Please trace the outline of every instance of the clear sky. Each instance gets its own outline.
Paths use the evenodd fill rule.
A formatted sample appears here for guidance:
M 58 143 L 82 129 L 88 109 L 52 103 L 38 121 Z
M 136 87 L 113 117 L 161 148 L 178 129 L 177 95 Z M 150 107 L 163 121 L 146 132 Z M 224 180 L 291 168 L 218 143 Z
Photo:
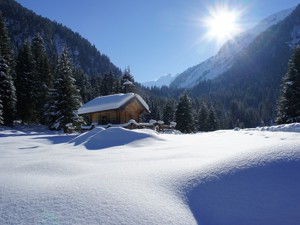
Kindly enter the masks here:
M 16 0 L 22 5 L 40 15 L 56 21 L 79 33 L 97 47 L 100 52 L 108 56 L 114 64 L 123 70 L 129 66 L 132 74 L 138 82 L 153 80 L 163 75 L 170 73 L 174 75 L 182 72 L 191 66 L 198 64 L 216 53 L 220 46 L 220 41 L 215 38 L 205 38 L 209 29 L 204 22 L 205 18 L 209 18 L 213 10 L 219 6 L 227 6 L 227 10 L 238 12 L 235 23 L 243 30 L 250 28 L 264 18 L 281 10 L 295 6 L 300 3 L 300 0 L 229 0 L 225 1 L 215 0 Z

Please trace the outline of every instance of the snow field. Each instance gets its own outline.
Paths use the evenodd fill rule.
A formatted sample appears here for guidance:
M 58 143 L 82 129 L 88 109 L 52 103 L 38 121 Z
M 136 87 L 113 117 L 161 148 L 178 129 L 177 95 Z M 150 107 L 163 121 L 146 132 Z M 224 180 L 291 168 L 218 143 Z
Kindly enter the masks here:
M 300 133 L 292 132 L 282 132 L 274 128 L 275 132 L 265 131 L 259 128 L 255 130 L 223 131 L 185 135 L 158 134 L 152 130 L 131 131 L 120 128 L 112 128 L 105 130 L 98 128 L 81 135 L 70 135 L 30 132 L 4 129 L 0 131 L 0 224 L 202 224 L 206 225 L 231 224 L 297 224 L 300 220 Z M 285 126 L 285 131 L 295 131 L 299 124 Z

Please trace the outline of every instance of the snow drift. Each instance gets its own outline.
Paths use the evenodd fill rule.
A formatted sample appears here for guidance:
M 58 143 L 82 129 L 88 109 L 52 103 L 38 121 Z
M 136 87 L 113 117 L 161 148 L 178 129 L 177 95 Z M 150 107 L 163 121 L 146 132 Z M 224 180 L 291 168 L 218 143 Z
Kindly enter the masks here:
M 221 131 L 188 135 L 178 135 L 158 134 L 152 131 L 139 130 L 133 131 L 117 128 L 104 130 L 99 128 L 77 136 L 50 134 L 37 134 L 33 132 L 22 132 L 1 130 L 0 141 L 0 224 L 201 224 L 205 225 L 250 224 L 276 224 L 294 225 L 300 221 L 300 133 L 295 132 L 280 132 L 278 126 L 276 132 L 260 130 Z M 285 131 L 293 130 L 300 127 L 299 123 L 285 126 Z M 105 149 L 105 151 L 87 151 L 87 149 Z
M 266 224 L 278 225 L 287 224 L 297 224 L 300 218 L 299 214 L 300 206 L 300 174 L 295 171 L 300 171 L 300 156 L 299 151 L 282 148 L 284 153 L 278 155 L 278 151 L 254 157 L 250 155 L 246 156 L 240 161 L 231 162 L 227 165 L 223 165 L 219 170 L 213 172 L 211 171 L 207 177 L 198 180 L 199 184 L 194 184 L 194 186 L 188 194 L 188 203 L 195 218 L 199 224 L 211 225 L 220 224 L 224 225 L 237 224 L 249 225 Z
M 106 129 L 99 127 L 97 127 L 92 130 L 82 134 L 68 142 L 70 143 L 74 143 L 75 146 L 79 145 L 83 145 L 86 149 L 91 150 L 96 150 L 113 147 L 119 146 L 126 145 L 132 142 L 135 142 L 142 139 L 150 138 L 156 140 L 160 140 L 156 132 L 151 130 L 142 130 L 136 131 L 123 128 L 111 127 L 113 128 Z

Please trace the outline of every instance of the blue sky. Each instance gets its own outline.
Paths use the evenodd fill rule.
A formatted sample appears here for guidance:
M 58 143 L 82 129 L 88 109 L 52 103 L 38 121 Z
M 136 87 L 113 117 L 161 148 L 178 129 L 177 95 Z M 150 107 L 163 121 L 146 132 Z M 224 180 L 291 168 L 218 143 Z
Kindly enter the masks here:
M 153 80 L 163 75 L 170 73 L 174 75 L 182 72 L 191 66 L 198 64 L 216 53 L 220 46 L 213 40 L 203 39 L 208 29 L 203 24 L 203 19 L 208 17 L 210 9 L 218 5 L 227 5 L 231 9 L 241 10 L 242 12 L 237 22 L 241 25 L 242 29 L 250 28 L 264 18 L 281 10 L 295 6 L 300 3 L 296 0 L 233 0 L 227 1 L 211 0 L 112 0 L 16 0 L 22 5 L 38 14 L 61 23 L 79 33 L 97 47 L 100 52 L 107 55 L 116 66 L 123 70 L 129 66 L 132 74 L 138 82 Z

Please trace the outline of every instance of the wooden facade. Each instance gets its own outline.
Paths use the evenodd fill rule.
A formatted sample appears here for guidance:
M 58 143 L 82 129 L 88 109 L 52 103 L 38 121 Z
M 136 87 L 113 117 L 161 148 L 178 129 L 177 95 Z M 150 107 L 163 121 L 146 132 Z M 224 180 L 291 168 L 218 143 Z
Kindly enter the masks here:
M 132 119 L 136 121 L 136 122 L 140 122 L 140 117 L 144 112 L 148 112 L 150 111 L 146 108 L 144 106 L 138 99 L 139 98 L 134 97 L 120 107 L 116 109 L 112 109 L 101 111 L 92 112 L 84 114 L 82 115 L 92 124 L 104 125 L 111 124 L 123 124 L 127 123 Z

